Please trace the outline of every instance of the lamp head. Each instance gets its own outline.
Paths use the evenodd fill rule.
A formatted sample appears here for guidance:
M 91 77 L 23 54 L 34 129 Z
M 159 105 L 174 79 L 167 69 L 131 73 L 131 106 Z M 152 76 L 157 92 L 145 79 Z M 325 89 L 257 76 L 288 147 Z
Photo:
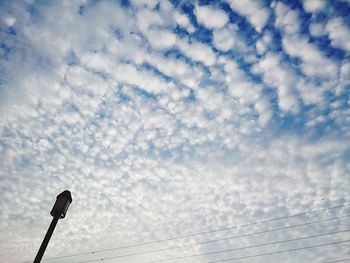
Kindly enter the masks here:
M 67 211 L 69 206 L 72 201 L 72 199 L 70 191 L 66 190 L 65 190 L 57 196 L 56 201 L 50 213 L 53 217 L 55 217 L 57 216 L 62 219 L 63 218 L 65 217 Z

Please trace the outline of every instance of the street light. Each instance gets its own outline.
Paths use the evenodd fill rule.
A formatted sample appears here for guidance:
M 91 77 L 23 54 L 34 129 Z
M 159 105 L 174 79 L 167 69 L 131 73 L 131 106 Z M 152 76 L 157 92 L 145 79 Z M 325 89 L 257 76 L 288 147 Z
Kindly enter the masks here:
M 61 219 L 65 217 L 67 211 L 69 206 L 72 201 L 72 199 L 70 191 L 66 190 L 65 190 L 57 196 L 56 201 L 50 213 L 53 217 L 52 221 L 47 232 L 38 252 L 34 260 L 34 263 L 40 263 L 46 248 L 54 230 L 59 219 Z

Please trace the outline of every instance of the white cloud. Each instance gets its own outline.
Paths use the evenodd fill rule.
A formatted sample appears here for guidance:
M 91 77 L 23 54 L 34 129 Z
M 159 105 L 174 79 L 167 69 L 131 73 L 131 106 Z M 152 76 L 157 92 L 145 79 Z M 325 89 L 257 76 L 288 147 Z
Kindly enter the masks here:
M 3 19 L 6 25 L 10 27 L 11 27 L 16 23 L 16 19 L 14 17 L 8 16 Z
M 192 67 L 181 60 L 177 59 L 166 58 L 155 54 L 149 54 L 145 59 L 145 61 L 156 67 L 158 70 L 166 75 L 171 77 L 189 87 L 193 88 L 197 86 L 203 74 L 202 70 L 196 66 Z
M 212 66 L 216 61 L 216 56 L 213 50 L 208 46 L 204 44 L 198 42 L 194 42 L 188 43 L 182 40 L 178 40 L 177 42 L 177 46 L 184 54 L 190 58 L 195 61 L 201 62 L 205 65 L 208 66 Z
M 350 52 L 350 30 L 346 25 L 342 19 L 342 18 L 339 17 L 329 20 L 326 26 L 326 31 L 328 32 L 330 40 L 331 40 L 332 46 L 343 49 L 344 50 L 348 52 Z
M 305 11 L 311 13 L 316 13 L 322 11 L 324 9 L 326 2 L 326 0 L 304 0 L 303 2 L 303 6 Z
M 259 97 L 260 87 L 259 85 L 255 85 L 250 81 L 248 79 L 243 70 L 239 68 L 236 62 L 232 61 L 227 61 L 224 66 L 224 70 L 226 74 L 226 78 L 225 80 L 228 86 L 230 94 L 240 100 L 241 102 L 249 104 L 253 104 L 257 99 Z
M 145 31 L 144 33 L 145 35 L 150 42 L 151 45 L 155 48 L 161 49 L 165 49 L 173 47 L 176 41 L 176 35 L 173 33 L 166 30 L 151 30 L 153 29 Z
M 33 259 L 50 221 L 49 212 L 57 194 L 66 188 L 72 190 L 73 200 L 66 218 L 59 223 L 45 255 L 46 257 L 108 248 L 273 218 L 349 202 L 347 175 L 350 169 L 348 152 L 350 131 L 348 87 L 350 67 L 348 61 L 333 60 L 298 33 L 302 17 L 287 8 L 275 19 L 282 36 L 282 46 L 273 52 L 269 47 L 275 44 L 271 31 L 265 31 L 252 39 L 241 39 L 234 24 L 210 21 L 213 31 L 213 46 L 222 51 L 234 50 L 223 55 L 195 34 L 188 16 L 168 2 L 134 0 L 125 9 L 116 2 L 59 2 L 27 4 L 12 2 L 0 9 L 2 17 L 12 16 L 15 20 L 12 30 L 3 22 L 0 27 L 3 44 L 0 48 L 1 71 L 5 77 L 0 84 L 1 99 L 0 140 L 0 241 L 0 255 L 10 263 Z M 265 27 L 270 10 L 256 1 L 237 3 L 232 6 L 260 32 Z M 235 240 L 217 244 L 126 258 L 122 262 L 140 262 L 224 248 L 234 247 Z M 347 254 L 346 247 L 309 252 L 308 257 L 284 254 L 283 260 L 287 262 L 313 262 Z M 259 237 L 264 242 L 310 234 L 318 234 L 320 228 L 309 228 Z M 271 223 L 270 227 L 303 222 L 328 216 L 345 214 L 348 209 L 339 209 L 334 212 Z M 337 224 L 321 226 L 324 231 L 348 229 L 348 221 L 338 219 Z M 178 240 L 173 245 L 180 245 L 206 238 L 223 237 L 222 233 Z M 116 255 L 116 251 L 77 257 L 76 261 Z M 210 261 L 210 257 L 193 258 L 193 262 Z M 300 64 L 284 59 L 287 55 L 300 60 Z M 188 31 L 177 35 L 177 24 Z M 254 239 L 242 238 L 244 244 L 254 244 Z M 248 228 L 241 228 L 231 234 L 244 233 Z M 159 249 L 159 243 L 142 249 Z M 128 252 L 141 252 L 140 248 L 129 248 Z M 72 262 L 72 258 L 63 258 L 61 262 Z M 232 53 L 242 54 L 243 62 Z M 344 238 L 346 234 L 339 234 L 337 238 Z M 276 257 L 271 263 L 282 261 Z
M 270 15 L 270 12 L 268 8 L 263 6 L 261 2 L 262 1 L 253 1 L 251 0 L 247 1 L 233 0 L 229 0 L 228 2 L 233 10 L 246 18 L 254 27 L 257 32 L 260 32 L 264 27 Z
M 137 14 L 137 24 L 141 32 L 149 41 L 151 46 L 158 49 L 166 49 L 172 47 L 175 43 L 176 35 L 169 30 L 159 28 L 166 25 L 166 19 L 164 18 L 157 12 L 146 9 L 140 9 Z
M 230 50 L 230 49 L 234 47 L 234 46 L 237 41 L 237 35 L 236 33 L 239 27 L 235 25 L 231 25 L 229 26 L 219 30 L 215 30 L 213 34 L 213 42 L 216 48 L 217 48 L 225 52 Z
M 276 17 L 275 24 L 277 28 L 281 29 L 284 33 L 289 35 L 298 33 L 300 29 L 299 15 L 297 11 L 290 9 L 287 5 L 282 3 L 283 2 L 278 2 L 275 6 Z
M 272 116 L 272 111 L 270 103 L 266 98 L 263 97 L 258 99 L 254 106 L 259 115 L 258 121 L 261 126 L 262 127 L 266 127 L 269 121 L 271 120 Z
M 146 91 L 152 93 L 156 93 L 165 92 L 169 87 L 173 87 L 174 85 L 173 83 L 169 83 L 157 77 L 153 74 L 147 71 L 143 70 L 139 70 L 134 67 L 130 65 L 118 65 L 115 72 L 119 81 L 130 84 L 139 86 Z
M 180 13 L 175 10 L 174 11 L 174 18 L 177 24 L 182 27 L 186 28 L 189 32 L 193 32 L 194 30 L 194 28 L 191 23 L 189 19 L 186 15 Z
M 310 77 L 318 77 L 327 80 L 331 80 L 335 79 L 338 73 L 338 65 L 333 61 L 325 56 L 314 44 L 310 43 L 307 37 L 299 35 L 300 25 L 297 11 L 289 9 L 289 7 L 282 3 L 278 3 L 275 7 L 276 17 L 276 25 L 282 32 L 282 39 L 283 47 L 287 54 L 300 58 L 302 61 L 301 68 L 304 74 Z
M 325 29 L 325 25 L 324 25 L 320 23 L 311 23 L 309 28 L 310 32 L 311 35 L 315 37 L 320 37 L 326 35 L 327 33 Z
M 148 9 L 140 9 L 137 14 L 137 24 L 139 28 L 141 31 L 145 31 L 151 27 L 153 26 L 162 25 L 164 21 L 160 14 L 158 12 L 152 11 Z
M 155 8 L 158 3 L 158 1 L 156 0 L 145 1 L 143 0 L 131 0 L 131 4 L 135 7 L 140 8 L 144 8 L 151 9 Z
M 258 73 L 263 75 L 263 78 L 266 84 L 272 87 L 277 89 L 278 99 L 278 103 L 279 107 L 282 111 L 296 113 L 299 111 L 299 105 L 297 93 L 295 88 L 296 86 L 297 78 L 295 74 L 288 67 L 286 68 L 278 55 L 273 53 L 267 53 L 254 67 L 254 72 Z
M 210 29 L 216 29 L 221 28 L 227 24 L 229 20 L 228 16 L 225 12 L 225 11 L 208 6 L 204 6 L 196 5 L 195 9 L 195 13 L 198 21 L 201 23 L 206 27 Z
M 327 79 L 333 79 L 337 77 L 338 71 L 338 67 L 335 62 L 329 59 L 320 52 L 317 47 L 312 44 L 306 39 L 295 35 L 290 37 L 284 37 L 283 41 L 283 46 L 287 53 L 293 56 L 301 58 L 303 62 L 301 66 L 302 69 L 305 74 L 311 77 L 317 77 Z
M 268 51 L 270 46 L 272 42 L 272 37 L 270 33 L 268 32 L 267 31 L 256 43 L 256 49 L 258 54 L 262 54 Z

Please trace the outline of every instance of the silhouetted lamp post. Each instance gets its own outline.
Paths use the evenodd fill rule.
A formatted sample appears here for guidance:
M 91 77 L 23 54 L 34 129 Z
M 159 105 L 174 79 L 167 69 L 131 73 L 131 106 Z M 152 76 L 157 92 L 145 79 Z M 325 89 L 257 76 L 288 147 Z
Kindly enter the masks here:
M 50 213 L 53 217 L 52 221 L 47 232 L 38 252 L 34 261 L 34 263 L 40 263 L 46 248 L 48 244 L 54 230 L 59 219 L 61 219 L 65 217 L 67 211 L 69 206 L 72 201 L 72 199 L 70 191 L 66 190 L 65 190 L 57 196 L 56 201 Z

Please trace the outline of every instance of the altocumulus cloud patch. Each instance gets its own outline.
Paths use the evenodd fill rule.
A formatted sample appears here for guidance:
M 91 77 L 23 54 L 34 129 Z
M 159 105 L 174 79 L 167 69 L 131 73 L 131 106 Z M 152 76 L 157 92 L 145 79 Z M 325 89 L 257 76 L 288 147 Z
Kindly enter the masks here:
M 255 222 L 349 203 L 350 102 L 349 98 L 350 72 L 349 49 L 350 37 L 349 2 L 312 0 L 298 1 L 131 1 L 2 1 L 0 10 L 0 68 L 1 72 L 0 93 L 0 255 L 10 263 L 33 259 L 50 221 L 49 212 L 57 194 L 66 189 L 71 190 L 74 200 L 64 220 L 60 221 L 45 255 L 49 257 L 93 251 Z M 269 233 L 218 242 L 110 260 L 110 262 L 145 262 L 246 246 L 346 230 L 350 227 L 348 219 L 339 219 Z M 174 240 L 167 243 L 60 259 L 54 262 L 77 262 L 194 243 L 346 215 L 350 209 L 343 207 L 338 209 L 266 224 Z M 204 262 L 311 246 L 349 239 L 349 232 L 343 232 L 311 239 L 189 258 L 187 262 Z M 251 258 L 249 262 L 321 262 L 350 257 L 345 243 L 323 247 Z

